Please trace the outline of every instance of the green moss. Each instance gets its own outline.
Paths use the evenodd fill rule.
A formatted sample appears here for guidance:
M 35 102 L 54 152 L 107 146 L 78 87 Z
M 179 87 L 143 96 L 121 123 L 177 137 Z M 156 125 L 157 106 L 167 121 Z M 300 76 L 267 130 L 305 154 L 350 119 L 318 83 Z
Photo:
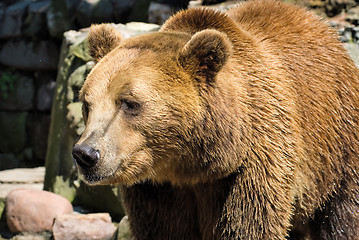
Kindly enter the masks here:
M 0 217 L 1 217 L 5 208 L 5 198 L 0 198 Z
M 17 76 L 10 70 L 6 70 L 0 73 L 0 97 L 4 99 L 7 99 L 9 95 L 15 88 L 15 82 L 17 78 Z
M 76 191 L 77 189 L 71 184 L 69 179 L 65 180 L 60 176 L 56 176 L 56 178 L 53 187 L 53 192 L 62 196 L 69 200 L 71 202 L 75 199 Z

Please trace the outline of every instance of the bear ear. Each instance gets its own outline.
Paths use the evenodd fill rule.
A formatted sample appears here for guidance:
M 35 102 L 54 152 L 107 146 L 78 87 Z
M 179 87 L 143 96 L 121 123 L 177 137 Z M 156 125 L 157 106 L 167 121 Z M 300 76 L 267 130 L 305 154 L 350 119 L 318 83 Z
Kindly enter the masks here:
M 96 25 L 92 25 L 88 36 L 89 52 L 90 56 L 97 62 L 117 46 L 118 46 L 122 39 L 122 37 L 113 27 L 108 24 L 100 24 Z
M 197 74 L 205 77 L 210 80 L 218 73 L 232 53 L 232 44 L 225 34 L 218 31 L 217 30 L 207 29 L 194 34 L 187 44 L 183 48 L 181 52 L 180 51 L 179 61 L 182 67 L 189 71 L 193 74 Z

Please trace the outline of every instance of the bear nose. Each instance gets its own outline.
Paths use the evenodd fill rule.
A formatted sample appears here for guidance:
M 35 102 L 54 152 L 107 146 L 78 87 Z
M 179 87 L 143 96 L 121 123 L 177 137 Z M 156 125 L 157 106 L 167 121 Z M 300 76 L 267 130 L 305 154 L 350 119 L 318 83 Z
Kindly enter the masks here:
M 76 161 L 79 166 L 84 169 L 89 169 L 96 165 L 100 157 L 100 152 L 97 150 L 86 144 L 76 144 L 73 149 L 72 153 L 73 157 Z

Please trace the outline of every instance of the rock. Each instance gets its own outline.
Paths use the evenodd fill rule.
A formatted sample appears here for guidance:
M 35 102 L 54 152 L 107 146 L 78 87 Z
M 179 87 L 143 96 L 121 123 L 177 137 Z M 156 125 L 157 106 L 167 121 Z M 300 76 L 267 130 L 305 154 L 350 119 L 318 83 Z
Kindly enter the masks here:
M 43 180 L 45 172 L 45 167 L 37 167 L 39 168 L 23 169 L 14 169 L 10 170 L 0 171 L 0 216 L 2 216 L 0 219 L 0 234 L 2 237 L 13 236 L 7 229 L 6 224 L 6 215 L 4 211 L 5 201 L 6 196 L 13 190 L 20 188 L 34 189 L 43 190 Z M 0 165 L 3 161 L 0 157 Z
M 26 112 L 0 112 L 0 152 L 5 153 L 16 153 L 24 149 L 27 138 L 26 133 L 26 124 L 28 113 Z
M 29 42 L 21 40 L 16 41 L 7 41 L 4 45 L 0 52 L 0 63 L 8 66 L 24 70 L 29 70 L 33 71 L 40 70 L 56 70 L 58 62 L 59 54 L 57 45 L 53 42 L 49 41 L 45 41 Z
M 113 6 L 111 0 L 84 0 L 77 6 L 75 16 L 76 14 L 76 19 L 80 24 L 81 27 L 88 27 L 93 23 L 113 22 L 114 21 L 114 17 Z
M 50 112 L 52 106 L 55 88 L 56 86 L 56 72 L 52 71 L 51 72 L 45 71 L 38 71 L 40 72 L 35 72 L 34 77 L 35 75 L 35 87 L 37 90 L 35 105 L 37 110 L 42 111 Z
M 115 187 L 107 185 L 108 186 L 90 186 L 79 180 L 77 181 L 78 185 L 76 198 L 73 202 L 74 204 L 79 205 L 97 212 L 109 212 L 111 216 L 114 221 L 118 222 L 122 219 L 124 215 L 124 211 L 122 207 L 122 202 L 121 202 L 119 189 Z
M 222 3 L 214 4 L 206 6 L 207 7 L 215 9 L 221 11 L 225 11 L 236 6 L 237 5 L 242 1 L 245 1 L 243 0 L 230 0 Z M 197 1 L 190 1 L 188 8 L 195 8 L 200 7 L 199 2 Z
M 19 168 L 10 170 L 6 170 L 2 171 L 1 170 L 0 181 L 1 184 L 6 183 L 13 183 L 11 184 L 21 183 L 25 184 L 25 183 L 29 184 L 38 183 L 43 183 L 45 172 L 45 168 L 43 167 L 38 167 L 36 168 Z
M 72 102 L 74 103 L 70 103 L 67 107 L 68 110 L 67 119 L 69 123 L 70 128 L 73 132 L 74 136 L 79 137 L 83 133 L 85 126 L 83 121 L 82 110 L 82 103 L 78 102 Z
M 83 43 L 86 37 L 86 33 L 81 32 L 69 31 L 64 34 L 64 40 L 61 49 L 60 65 L 59 65 L 54 96 L 54 101 L 51 112 L 51 121 L 48 140 L 48 144 L 46 158 L 46 172 L 44 185 L 44 189 L 63 195 L 70 193 L 74 187 L 72 183 L 73 173 L 75 170 L 72 157 L 72 148 L 75 142 L 73 137 L 69 133 L 69 126 L 66 119 L 68 102 L 67 97 L 68 86 L 67 81 L 73 71 L 85 63 L 82 59 L 77 57 L 74 52 L 77 48 L 73 46 Z M 61 188 L 55 187 L 60 184 Z
M 327 16 L 334 16 L 342 12 L 343 10 L 348 9 L 356 5 L 355 0 L 332 0 L 328 1 L 324 1 L 326 2 L 324 7 L 326 12 Z
M 112 224 L 110 215 L 107 213 L 98 213 L 96 214 L 66 214 L 58 216 L 55 220 L 53 228 L 53 234 L 55 240 L 89 240 L 87 239 L 96 240 L 112 240 L 116 231 L 116 227 Z
M 354 30 L 354 35 L 353 33 L 354 37 L 353 38 L 354 42 L 356 42 L 356 44 L 359 44 L 359 27 L 356 27 L 352 30 Z
M 46 13 L 48 10 L 50 6 L 51 1 L 49 0 L 43 0 L 39 1 L 31 2 L 29 6 L 28 13 L 28 14 L 24 22 L 24 34 L 27 36 L 34 36 L 38 38 L 40 34 L 41 35 L 46 35 L 47 31 L 48 33 L 47 24 Z
M 22 233 L 18 235 L 14 236 L 16 237 L 11 238 L 11 240 L 50 240 L 52 235 L 50 232 L 45 232 L 41 233 Z M 0 239 L 1 240 L 1 237 Z
M 15 154 L 11 153 L 0 153 L 0 171 L 2 170 L 16 168 L 20 166 L 20 162 L 19 158 L 16 157 Z M 3 185 L 2 185 L 0 189 L 3 188 Z
M 149 23 L 162 24 L 175 12 L 175 10 L 171 8 L 171 6 L 167 4 L 159 3 L 155 2 L 151 2 L 149 6 L 148 13 L 148 21 Z
M 63 33 L 71 29 L 76 29 L 73 25 L 74 20 L 75 18 L 74 11 L 76 7 L 81 0 L 51 0 L 51 4 L 46 14 L 47 23 L 49 30 L 50 35 L 54 37 L 62 39 L 61 38 L 63 37 Z
M 46 156 L 47 142 L 49 130 L 51 120 L 50 115 L 46 114 L 36 113 L 29 115 L 29 119 L 28 123 L 29 127 L 28 131 L 29 135 L 28 137 L 33 150 L 33 157 L 36 159 L 45 159 Z
M 69 31 L 64 34 L 65 38 L 66 37 L 69 42 L 72 42 L 69 50 L 73 56 L 74 56 L 85 62 L 77 61 L 74 58 L 74 63 L 83 63 L 92 60 L 92 57 L 89 55 L 88 50 L 88 42 L 86 41 L 87 33 L 88 32 L 81 32 Z
M 151 2 L 151 0 L 136 0 L 132 8 L 128 21 L 143 22 L 144 22 L 148 21 L 148 9 Z
M 112 0 L 102 0 L 93 6 L 93 7 L 91 15 L 91 19 L 93 23 L 113 22 L 114 21 L 113 14 L 113 7 L 111 1 Z
M 43 84 L 39 87 L 37 95 L 36 104 L 36 108 L 40 111 L 50 111 L 51 109 L 56 83 L 55 81 L 50 81 L 48 82 Z
M 337 32 L 340 34 L 340 40 L 343 42 L 349 42 L 353 40 L 353 31 L 352 33 L 353 28 L 351 27 L 345 27 L 341 29 Z
M 135 2 L 135 0 L 111 0 L 113 7 L 113 15 L 115 22 L 127 22 L 127 20 L 129 17 L 131 11 Z
M 31 1 L 22 1 L 17 3 L 16 3 L 8 7 L 3 14 L 4 14 L 3 19 L 0 23 L 0 38 L 6 38 L 21 36 L 23 23 L 22 21 L 25 15 L 30 2 Z
M 11 191 L 6 198 L 6 217 L 8 226 L 11 232 L 35 232 L 50 231 L 52 227 L 55 218 L 60 215 L 74 212 L 70 202 L 64 198 L 60 196 L 50 192 L 28 189 L 16 189 Z
M 221 3 L 225 1 L 226 0 L 203 0 L 202 3 L 202 5 L 211 5 Z
M 353 24 L 358 25 L 359 23 L 359 6 L 352 8 L 347 12 L 347 21 Z
M 33 109 L 34 88 L 34 80 L 24 75 L 15 74 L 11 71 L 3 71 L 0 75 L 0 87 L 1 85 L 0 94 L 0 110 L 17 111 L 27 111 Z
M 78 100 L 78 95 L 81 88 L 84 82 L 86 77 L 94 65 L 94 61 L 91 61 L 77 68 L 70 76 L 68 80 L 68 91 L 67 98 L 69 102 L 79 101 Z
M 89 27 L 91 23 L 92 12 L 94 7 L 100 0 L 84 0 L 86 1 L 81 1 L 81 2 L 77 7 L 75 13 L 76 19 L 79 23 L 81 27 Z
M 156 24 L 152 24 L 137 22 L 130 22 L 125 25 L 126 27 L 126 31 L 131 33 L 130 36 L 133 36 L 150 32 L 158 31 L 160 28 L 160 26 Z M 124 37 L 126 38 L 126 33 Z
M 118 227 L 117 240 L 130 240 L 131 238 L 130 226 L 129 223 L 128 216 L 124 216 L 120 222 Z
M 345 44 L 344 45 L 344 46 L 348 52 L 350 56 L 351 57 L 358 68 L 359 70 L 359 45 L 357 44 L 351 43 L 347 43 Z
M 165 4 L 171 6 L 171 8 L 178 10 L 182 9 L 186 9 L 190 1 L 188 0 L 179 0 L 175 1 L 171 0 L 152 0 L 152 2 L 155 2 Z

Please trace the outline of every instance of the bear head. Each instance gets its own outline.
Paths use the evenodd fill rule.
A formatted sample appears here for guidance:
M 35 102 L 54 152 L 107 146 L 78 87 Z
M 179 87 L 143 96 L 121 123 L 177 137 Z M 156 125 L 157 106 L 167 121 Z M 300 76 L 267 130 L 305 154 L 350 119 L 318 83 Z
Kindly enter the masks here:
M 86 127 L 80 139 L 72 151 L 80 172 L 89 184 L 108 184 L 121 183 L 129 185 L 148 180 L 156 182 L 168 181 L 174 184 L 191 184 L 228 175 L 238 167 L 239 163 L 233 160 L 233 154 L 230 149 L 229 142 L 235 143 L 236 135 L 229 125 L 233 124 L 228 116 L 230 103 L 221 100 L 216 80 L 230 60 L 232 52 L 232 44 L 224 33 L 210 29 L 197 32 L 193 35 L 177 32 L 161 32 L 151 33 L 124 40 L 111 26 L 104 24 L 92 26 L 88 38 L 90 53 L 97 63 L 88 76 L 80 92 L 80 98 L 83 103 L 83 115 Z

